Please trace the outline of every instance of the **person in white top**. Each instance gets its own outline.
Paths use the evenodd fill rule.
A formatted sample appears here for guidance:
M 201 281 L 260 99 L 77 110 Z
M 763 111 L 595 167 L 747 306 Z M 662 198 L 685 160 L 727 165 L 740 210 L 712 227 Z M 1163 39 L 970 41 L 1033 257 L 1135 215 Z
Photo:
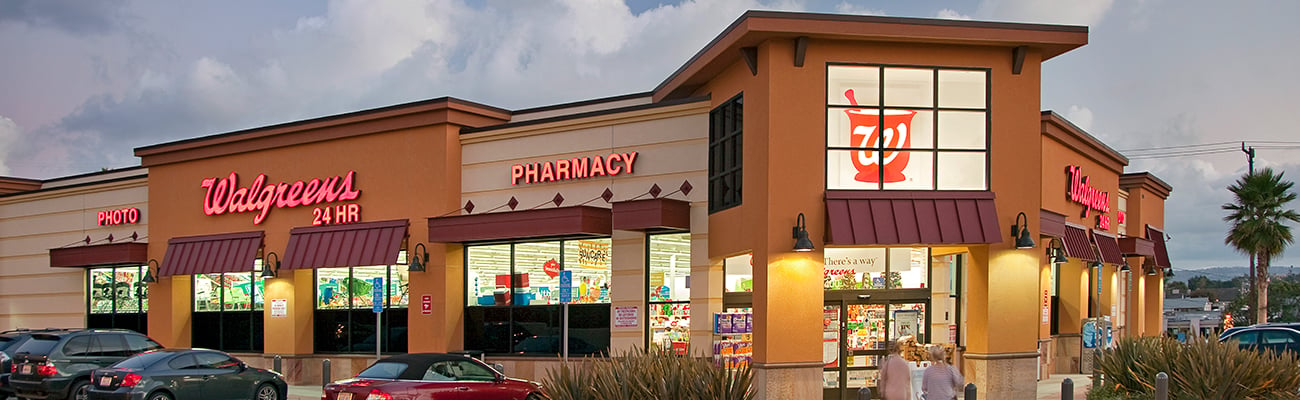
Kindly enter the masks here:
M 963 378 L 956 368 L 947 363 L 947 351 L 941 346 L 931 346 L 928 352 L 932 365 L 925 370 L 922 380 L 922 392 L 924 400 L 954 400 L 964 383 Z

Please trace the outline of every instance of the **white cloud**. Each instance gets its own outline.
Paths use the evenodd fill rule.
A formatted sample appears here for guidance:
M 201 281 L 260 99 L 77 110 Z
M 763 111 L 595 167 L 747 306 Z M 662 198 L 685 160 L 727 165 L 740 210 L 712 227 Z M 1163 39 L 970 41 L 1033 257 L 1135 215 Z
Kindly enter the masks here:
M 973 19 L 971 16 L 965 15 L 958 12 L 954 10 L 948 8 L 944 8 L 937 12 L 936 18 L 944 19 L 963 20 L 969 20 Z
M 883 15 L 887 14 L 883 10 L 871 8 L 863 5 L 850 3 L 847 1 L 841 1 L 835 8 L 836 12 L 843 14 L 874 15 Z
M 974 15 L 977 19 L 1058 24 L 1085 25 L 1089 26 L 1097 24 L 1111 7 L 1114 0 L 983 0 Z
M 1071 105 L 1065 113 L 1064 117 L 1072 123 L 1085 131 L 1097 135 L 1091 131 L 1093 120 L 1093 112 L 1088 108 L 1075 105 Z
M 4 176 L 10 174 L 10 168 L 7 166 L 6 157 L 11 152 L 13 143 L 17 141 L 20 134 L 17 124 L 12 120 L 0 115 L 0 176 Z

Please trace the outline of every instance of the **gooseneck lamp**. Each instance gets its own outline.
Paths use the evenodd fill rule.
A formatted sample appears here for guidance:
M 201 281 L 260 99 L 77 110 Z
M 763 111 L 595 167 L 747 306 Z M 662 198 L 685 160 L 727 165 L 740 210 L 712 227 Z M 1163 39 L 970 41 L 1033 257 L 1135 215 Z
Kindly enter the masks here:
M 1015 222 L 1012 227 L 1011 236 L 1015 241 L 1016 249 L 1026 249 L 1033 248 L 1035 244 L 1031 237 L 1027 224 L 1028 222 L 1028 218 L 1024 212 L 1020 212 L 1017 216 Z
M 417 243 L 412 251 L 413 255 L 411 261 L 408 266 L 408 272 L 422 272 L 426 270 L 424 265 L 428 263 L 429 256 L 427 249 L 423 243 Z
M 813 250 L 814 246 L 810 239 L 806 228 L 805 217 L 803 213 L 799 213 L 797 219 L 796 225 L 792 229 L 792 235 L 794 239 L 796 239 L 793 250 L 797 252 L 808 252 Z
M 1048 256 L 1051 263 L 1065 263 L 1069 261 L 1062 243 L 1060 239 L 1052 238 L 1049 244 L 1047 251 Z
M 141 281 L 147 283 L 157 283 L 157 278 L 153 275 L 153 270 L 157 269 L 159 264 L 156 259 L 150 259 L 145 266 L 146 270 L 145 274 Z
M 280 264 L 278 254 L 269 251 L 263 258 L 263 264 L 262 278 L 273 278 L 277 277 Z M 267 261 L 272 260 L 274 261 Z

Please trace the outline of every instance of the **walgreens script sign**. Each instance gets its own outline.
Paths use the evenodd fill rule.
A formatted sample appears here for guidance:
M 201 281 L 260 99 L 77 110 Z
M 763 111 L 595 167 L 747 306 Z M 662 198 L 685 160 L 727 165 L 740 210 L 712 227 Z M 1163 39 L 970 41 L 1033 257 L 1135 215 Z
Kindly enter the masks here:
M 346 175 L 305 181 L 269 183 L 265 174 L 259 174 L 248 186 L 240 187 L 238 175 L 233 172 L 224 178 L 203 178 L 201 185 L 206 191 L 203 202 L 203 212 L 208 216 L 230 213 L 257 213 L 253 218 L 253 224 L 259 224 L 265 219 L 272 208 L 289 208 L 353 200 L 359 197 L 360 191 L 353 188 L 355 171 L 349 171 Z

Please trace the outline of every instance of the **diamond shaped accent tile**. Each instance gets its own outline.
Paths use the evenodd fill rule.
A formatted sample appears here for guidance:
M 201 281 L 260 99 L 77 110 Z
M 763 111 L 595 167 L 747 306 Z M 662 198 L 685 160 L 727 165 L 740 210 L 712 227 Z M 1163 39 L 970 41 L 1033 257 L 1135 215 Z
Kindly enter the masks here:
M 111 243 L 114 239 L 114 236 L 110 233 L 107 238 L 107 241 Z
M 683 194 L 690 196 L 689 195 L 690 193 L 693 188 L 693 186 L 688 182 L 690 181 L 684 181 L 682 185 L 679 188 Z
M 558 191 L 552 200 L 553 203 L 558 207 L 562 204 L 565 199 L 564 198 Z
M 513 195 L 510 200 L 507 202 L 507 206 L 512 210 L 515 210 L 519 203 L 519 202 Z
M 612 198 L 615 194 L 608 188 L 606 188 L 603 193 L 602 192 L 601 198 L 608 203 L 609 203 Z
M 649 193 L 652 197 L 657 198 L 662 193 L 662 189 L 656 184 L 653 184 L 649 191 Z
M 474 203 L 471 201 L 467 201 L 464 207 L 464 211 L 465 210 L 467 214 L 472 213 L 472 212 L 475 207 Z

